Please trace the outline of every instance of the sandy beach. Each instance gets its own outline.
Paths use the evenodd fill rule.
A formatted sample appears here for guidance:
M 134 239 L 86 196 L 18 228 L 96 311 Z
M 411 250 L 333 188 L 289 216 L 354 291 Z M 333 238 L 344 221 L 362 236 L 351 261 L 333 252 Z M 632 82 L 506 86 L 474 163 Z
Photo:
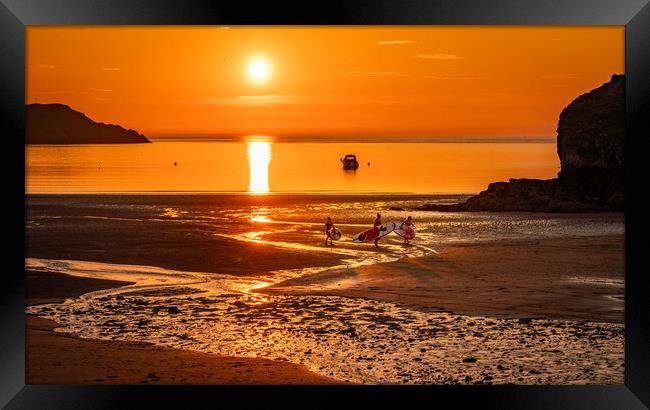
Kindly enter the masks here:
M 243 323 L 251 323 L 266 334 L 274 326 L 258 317 L 298 318 L 297 312 L 304 312 L 302 322 L 310 318 L 327 322 L 334 315 L 342 318 L 359 316 L 371 325 L 348 321 L 347 327 L 335 332 L 345 337 L 358 352 L 348 360 L 368 363 L 368 370 L 381 364 L 367 353 L 376 347 L 366 345 L 363 332 L 382 326 L 409 337 L 395 343 L 417 355 L 395 363 L 403 383 L 410 383 L 417 371 L 406 363 L 419 365 L 426 355 L 438 367 L 432 376 L 430 367 L 421 368 L 432 383 L 579 383 L 623 383 L 623 237 L 611 236 L 519 242 L 492 243 L 449 247 L 434 255 L 348 269 L 326 271 L 284 281 L 269 287 L 256 289 L 254 293 L 281 298 L 258 301 L 250 296 L 225 312 Z M 290 361 L 213 354 L 130 341 L 81 339 L 73 334 L 52 332 L 57 323 L 46 319 L 27 316 L 28 383 L 38 384 L 95 383 L 118 384 L 326 384 L 355 381 L 351 379 L 329 377 Z M 43 302 L 53 303 L 91 291 L 130 285 L 126 282 L 96 280 L 47 272 L 28 272 L 28 303 Z M 386 311 L 372 301 L 387 302 L 407 311 L 419 311 L 429 315 L 425 325 L 415 325 L 416 337 L 405 330 L 413 318 Z M 333 331 L 313 323 L 308 329 L 323 336 Z M 153 303 L 153 313 L 165 308 L 165 304 Z M 114 296 L 106 303 L 117 303 L 121 296 Z M 337 298 L 319 302 L 318 297 Z M 503 255 L 498 259 L 489 259 L 496 253 Z M 294 295 L 309 299 L 290 299 Z M 178 300 L 182 310 L 189 309 Z
M 377 199 L 370 196 L 280 195 L 261 197 L 241 195 L 35 196 L 28 198 L 27 220 L 28 378 L 33 383 L 217 383 L 307 384 L 316 383 L 404 384 L 622 384 L 624 373 L 624 219 L 622 214 L 459 213 L 407 211 L 415 219 L 418 235 L 408 246 L 394 233 L 382 239 L 379 246 L 352 243 L 350 237 L 368 225 L 368 215 L 379 209 L 387 221 L 404 219 L 405 212 L 390 207 L 413 208 L 426 201 L 450 201 L 448 197 L 396 196 Z M 345 235 L 332 246 L 323 246 L 322 215 L 331 215 Z
M 382 300 L 425 312 L 442 312 L 503 318 L 532 318 L 554 320 L 589 320 L 624 323 L 624 239 L 622 235 L 599 237 L 567 238 L 529 241 L 507 241 L 449 246 L 438 254 L 349 269 L 333 270 L 288 280 L 256 291 L 262 293 L 292 295 L 331 295 Z
M 286 362 L 252 358 L 230 357 L 161 347 L 145 343 L 82 339 L 70 334 L 53 332 L 58 325 L 53 321 L 27 315 L 26 323 L 26 384 L 33 384 L 268 384 L 340 384 L 335 380 L 314 374 L 301 366 Z M 128 282 L 110 281 L 77 277 L 59 274 L 27 271 L 27 304 L 63 302 L 64 298 L 77 296 L 92 291 L 128 285 Z

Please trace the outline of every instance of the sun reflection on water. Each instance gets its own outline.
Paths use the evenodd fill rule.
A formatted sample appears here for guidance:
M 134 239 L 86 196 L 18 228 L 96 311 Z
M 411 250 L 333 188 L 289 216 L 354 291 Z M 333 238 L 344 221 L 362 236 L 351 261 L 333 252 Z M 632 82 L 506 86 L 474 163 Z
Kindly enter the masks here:
M 257 222 L 266 223 L 271 222 L 270 218 L 269 220 L 265 215 L 256 215 L 251 218 L 251 222 Z
M 250 170 L 249 192 L 258 194 L 269 192 L 269 165 L 271 158 L 271 143 L 267 141 L 258 141 L 252 140 L 248 142 L 248 154 Z

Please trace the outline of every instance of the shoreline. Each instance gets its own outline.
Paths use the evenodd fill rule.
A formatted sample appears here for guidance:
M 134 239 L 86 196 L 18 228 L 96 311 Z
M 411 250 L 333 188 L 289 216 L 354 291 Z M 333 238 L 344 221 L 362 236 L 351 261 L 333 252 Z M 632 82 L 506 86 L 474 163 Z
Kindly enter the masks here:
M 495 241 L 446 245 L 438 254 L 346 269 L 333 270 L 283 281 L 254 292 L 272 295 L 319 295 L 367 298 L 392 303 L 423 312 L 439 312 L 509 319 L 515 318 L 561 320 L 585 320 L 624 324 L 624 235 L 574 237 L 532 240 Z
M 387 323 L 387 316 L 373 308 L 385 303 L 393 304 L 406 315 L 432 314 L 432 322 L 416 332 L 425 332 L 399 347 L 425 348 L 422 358 L 434 361 L 413 362 L 414 379 L 427 376 L 428 383 L 539 383 L 614 382 L 622 376 L 617 358 L 622 352 L 619 340 L 624 311 L 624 235 L 529 240 L 508 240 L 447 245 L 438 254 L 344 269 L 333 269 L 283 281 L 252 291 L 260 296 L 267 294 L 272 302 L 258 306 L 237 302 L 226 305 L 229 314 L 245 323 L 264 323 L 262 315 L 286 315 L 291 321 L 300 310 L 303 320 L 322 316 L 321 323 L 306 326 L 322 332 L 321 326 L 360 309 L 360 315 L 351 316 L 360 333 L 368 330 L 361 324 L 368 315 L 378 315 L 370 328 L 409 326 L 407 321 L 402 324 L 398 310 Z M 349 379 L 337 373 L 335 380 L 295 362 L 291 357 L 271 360 L 236 356 L 238 352 L 217 349 L 232 356 L 146 343 L 105 339 L 85 339 L 52 331 L 53 322 L 28 316 L 28 349 L 37 368 L 28 370 L 28 383 L 171 384 L 337 384 Z M 356 344 L 354 332 L 347 344 L 346 359 L 362 363 L 369 352 Z M 544 362 L 544 376 L 521 356 L 533 354 L 525 343 L 533 345 L 539 360 Z M 558 363 L 577 369 L 582 367 L 597 372 L 556 375 Z M 567 356 L 555 347 L 560 340 L 570 345 L 570 351 L 582 352 L 577 356 Z M 517 369 L 509 366 L 508 352 L 522 361 Z M 481 366 L 468 366 L 463 361 L 468 357 L 478 358 Z M 85 279 L 60 274 L 54 281 Z M 105 328 L 109 335 L 118 335 L 121 327 Z M 195 309 L 189 305 L 178 305 L 183 313 Z M 483 351 L 482 343 L 492 344 L 492 353 Z M 199 311 L 212 312 L 212 305 L 205 305 Z M 117 356 L 120 365 L 107 369 Z M 114 295 L 106 304 L 120 304 Z M 56 290 L 55 286 L 42 286 L 45 292 Z M 128 283 L 111 281 L 109 288 Z M 426 332 L 447 330 L 433 337 Z M 504 337 L 510 347 L 495 341 Z M 139 301 L 126 296 L 132 307 Z M 411 337 L 400 331 L 392 336 Z M 341 315 L 326 313 L 341 310 Z M 421 360 L 409 354 L 409 360 Z
M 201 384 L 205 385 L 228 384 L 255 384 L 259 385 L 280 384 L 345 384 L 345 382 L 319 375 L 310 371 L 304 366 L 287 362 L 257 358 L 226 356 L 158 346 L 147 343 L 80 338 L 70 333 L 58 333 L 53 330 L 60 325 L 54 321 L 26 314 L 26 384 Z M 26 273 L 29 283 L 48 281 L 38 289 L 28 288 L 26 306 L 48 303 L 62 303 L 66 298 L 73 297 L 95 290 L 117 288 L 131 283 L 87 278 L 48 272 L 49 280 L 43 279 L 43 273 L 30 271 Z M 67 285 L 70 290 L 66 292 L 61 290 Z

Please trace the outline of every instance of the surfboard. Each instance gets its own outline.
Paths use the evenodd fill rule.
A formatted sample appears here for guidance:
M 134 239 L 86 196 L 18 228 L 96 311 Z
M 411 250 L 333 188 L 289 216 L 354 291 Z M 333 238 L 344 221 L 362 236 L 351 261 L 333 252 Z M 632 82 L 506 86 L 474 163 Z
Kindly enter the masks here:
M 329 230 L 330 237 L 334 240 L 337 240 L 341 238 L 342 234 L 342 232 L 338 229 L 334 227 Z
M 395 229 L 396 225 L 394 222 L 389 222 L 372 228 L 357 234 L 353 238 L 353 242 L 359 242 L 357 243 L 366 242 L 370 242 L 382 237 L 390 233 Z
M 409 240 L 415 238 L 416 233 L 413 227 L 397 222 L 399 223 L 396 223 L 395 233 L 404 238 Z

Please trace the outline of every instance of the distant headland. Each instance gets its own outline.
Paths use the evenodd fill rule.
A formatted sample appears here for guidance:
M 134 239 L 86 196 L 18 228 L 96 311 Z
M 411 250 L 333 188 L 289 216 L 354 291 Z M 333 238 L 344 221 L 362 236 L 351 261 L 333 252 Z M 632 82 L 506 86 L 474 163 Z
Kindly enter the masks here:
M 145 136 L 133 130 L 128 130 L 118 125 L 108 124 L 95 122 L 82 113 L 74 110 L 65 104 L 27 104 L 26 109 L 26 144 L 113 144 L 136 143 L 151 143 Z
M 561 112 L 557 129 L 557 150 L 561 165 L 558 177 L 550 180 L 528 179 L 511 179 L 507 182 L 491 182 L 487 189 L 461 203 L 449 205 L 429 204 L 417 208 L 421 210 L 452 211 L 514 211 L 547 212 L 591 212 L 624 211 L 624 148 L 625 126 L 625 75 L 613 75 L 610 81 L 595 89 L 576 98 Z

